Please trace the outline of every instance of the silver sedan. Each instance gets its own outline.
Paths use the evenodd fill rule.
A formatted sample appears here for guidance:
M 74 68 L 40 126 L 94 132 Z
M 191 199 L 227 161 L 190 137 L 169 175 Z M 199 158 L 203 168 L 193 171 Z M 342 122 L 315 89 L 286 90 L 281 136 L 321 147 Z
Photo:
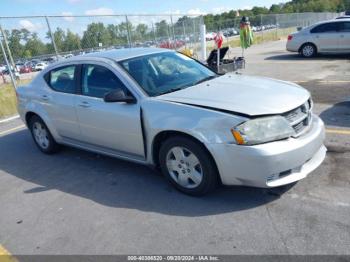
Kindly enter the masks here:
M 144 48 L 107 51 L 75 57 L 53 64 L 43 70 L 29 85 L 20 87 L 17 91 L 18 99 L 18 109 L 22 119 L 30 130 L 37 146 L 44 153 L 51 154 L 57 151 L 61 145 L 67 145 L 159 168 L 167 179 L 179 190 L 187 194 L 201 195 L 213 190 L 218 184 L 231 185 L 245 185 L 257 187 L 276 187 L 292 183 L 305 177 L 323 162 L 327 150 L 323 144 L 325 135 L 323 122 L 312 111 L 312 102 L 309 92 L 297 85 L 281 81 L 257 77 L 250 77 L 236 74 L 218 75 L 200 63 L 179 53 L 163 49 Z
M 288 51 L 295 52 L 299 52 L 303 56 L 309 58 L 314 56 L 320 53 L 330 53 L 334 54 L 339 53 L 350 53 L 350 19 L 343 18 L 345 19 L 340 19 L 327 21 L 319 23 L 303 29 L 296 33 L 289 35 L 286 47 Z

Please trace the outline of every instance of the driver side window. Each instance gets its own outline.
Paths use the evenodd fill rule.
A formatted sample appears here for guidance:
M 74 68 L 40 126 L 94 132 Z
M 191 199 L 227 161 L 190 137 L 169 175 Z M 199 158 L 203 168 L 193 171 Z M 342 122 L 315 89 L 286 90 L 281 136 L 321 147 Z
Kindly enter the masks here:
M 82 80 L 82 94 L 88 96 L 102 98 L 109 92 L 114 90 L 118 88 L 123 88 L 126 92 L 126 88 L 124 85 L 114 73 L 110 70 L 104 67 L 99 65 L 86 64 L 83 65 Z

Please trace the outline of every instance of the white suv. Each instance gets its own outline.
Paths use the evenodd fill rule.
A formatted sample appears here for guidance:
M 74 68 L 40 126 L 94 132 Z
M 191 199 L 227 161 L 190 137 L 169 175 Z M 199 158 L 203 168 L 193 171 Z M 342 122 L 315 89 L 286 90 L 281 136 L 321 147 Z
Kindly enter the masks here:
M 333 20 L 320 23 L 306 28 L 296 33 L 289 35 L 287 45 L 287 50 L 293 52 L 298 52 L 305 57 L 312 57 L 319 53 L 350 53 L 350 19 L 340 19 L 338 20 Z

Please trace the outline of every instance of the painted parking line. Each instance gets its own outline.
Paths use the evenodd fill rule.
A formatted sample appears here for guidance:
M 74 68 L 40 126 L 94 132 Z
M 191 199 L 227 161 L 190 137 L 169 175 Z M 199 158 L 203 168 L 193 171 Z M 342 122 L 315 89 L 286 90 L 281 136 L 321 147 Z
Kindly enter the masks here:
M 12 121 L 16 119 L 20 119 L 18 118 L 21 116 L 18 115 L 14 116 L 4 119 L 0 120 L 0 125 L 2 123 L 6 123 Z
M 18 260 L 12 256 L 10 252 L 8 252 L 1 244 L 0 246 L 0 262 L 18 262 Z
M 345 135 L 350 135 L 350 130 L 340 129 L 326 129 L 326 132 L 330 134 L 334 134 Z
M 286 61 L 268 60 L 265 60 L 261 61 L 250 61 L 249 64 L 258 64 L 256 65 L 263 64 L 287 64 L 289 65 L 294 64 L 305 63 L 305 60 L 290 60 Z M 307 64 L 336 64 L 337 61 L 336 60 L 332 61 L 314 60 L 315 61 L 307 61 Z M 346 61 L 345 58 L 344 61 Z
M 319 81 L 307 80 L 304 80 L 300 81 L 292 81 L 295 83 L 299 84 L 312 82 L 320 84 L 339 84 L 350 83 L 350 80 L 323 80 Z
M 14 132 L 17 131 L 24 129 L 26 126 L 24 125 L 20 125 L 20 126 L 13 128 L 0 132 L 0 137 Z

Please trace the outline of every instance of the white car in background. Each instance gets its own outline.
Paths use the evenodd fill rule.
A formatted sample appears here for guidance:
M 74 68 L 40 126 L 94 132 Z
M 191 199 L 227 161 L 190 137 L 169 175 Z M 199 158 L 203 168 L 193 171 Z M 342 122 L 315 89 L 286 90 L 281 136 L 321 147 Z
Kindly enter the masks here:
M 46 63 L 40 62 L 41 63 L 37 63 L 34 67 L 34 70 L 37 71 L 41 71 L 47 67 L 48 65 Z
M 210 41 L 214 40 L 214 39 L 216 35 L 216 33 L 212 32 L 208 32 L 205 37 L 206 37 L 206 41 Z
M 306 58 L 312 57 L 319 53 L 350 53 L 350 19 L 339 19 L 337 20 L 333 20 L 322 22 L 306 28 L 296 33 L 289 35 L 286 47 L 288 51 L 301 53 L 300 54 Z
M 4 73 L 2 72 L 6 70 L 6 66 L 5 65 L 1 65 L 0 63 L 0 73 Z

